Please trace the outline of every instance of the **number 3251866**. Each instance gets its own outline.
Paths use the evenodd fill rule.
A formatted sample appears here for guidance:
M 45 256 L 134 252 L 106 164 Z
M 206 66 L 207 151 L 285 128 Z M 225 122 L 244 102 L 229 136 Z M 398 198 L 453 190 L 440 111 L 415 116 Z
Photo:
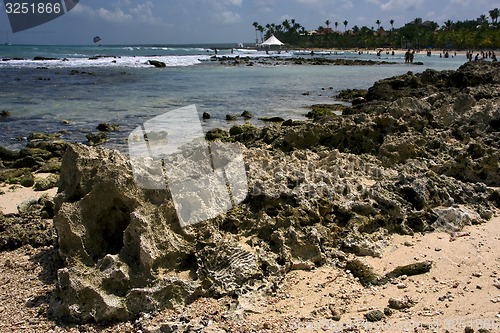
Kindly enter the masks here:
M 36 4 L 32 3 L 8 2 L 5 3 L 6 13 L 9 14 L 53 14 L 51 13 L 59 14 L 62 10 L 60 3 L 40 3 Z

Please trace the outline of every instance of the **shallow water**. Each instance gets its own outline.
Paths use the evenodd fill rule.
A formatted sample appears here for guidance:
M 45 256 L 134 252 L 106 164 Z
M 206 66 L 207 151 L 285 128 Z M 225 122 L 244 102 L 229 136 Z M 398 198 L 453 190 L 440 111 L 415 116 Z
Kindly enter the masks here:
M 47 132 L 65 131 L 63 139 L 73 141 L 85 141 L 85 134 L 90 131 L 97 132 L 95 128 L 100 122 L 120 123 L 120 131 L 110 134 L 111 141 L 106 146 L 124 148 L 124 140 L 133 129 L 149 119 L 179 107 L 195 104 L 200 115 L 204 112 L 211 113 L 212 119 L 201 122 L 205 131 L 217 127 L 228 127 L 245 121 L 227 122 L 224 117 L 228 114 L 241 114 L 245 109 L 257 116 L 250 121 L 258 125 L 264 124 L 255 118 L 263 116 L 280 116 L 286 119 L 305 119 L 306 106 L 319 103 L 336 103 L 334 97 L 339 90 L 350 88 L 367 89 L 377 80 L 411 71 L 420 72 L 427 68 L 440 69 L 456 69 L 466 61 L 461 56 L 451 59 L 442 59 L 437 56 L 428 57 L 423 54 L 417 54 L 414 60 L 424 62 L 424 66 L 405 64 L 401 55 L 392 56 L 384 54 L 379 60 L 374 54 L 361 56 L 352 53 L 316 55 L 332 58 L 397 61 L 397 65 L 355 66 L 231 66 L 216 65 L 208 60 L 214 53 L 213 48 L 207 46 L 155 47 L 66 47 L 0 46 L 0 58 L 20 57 L 30 59 L 35 56 L 52 57 L 69 60 L 41 61 L 25 60 L 0 62 L 0 109 L 12 112 L 12 117 L 0 121 L 0 145 L 16 148 L 24 146 L 25 142 L 15 140 L 36 131 Z M 265 56 L 265 52 L 219 50 L 218 55 L 235 56 Z M 158 69 L 145 64 L 148 59 L 157 59 L 167 63 L 168 68 Z M 282 57 L 306 56 L 283 51 Z M 87 58 L 96 55 L 108 56 L 93 60 Z M 79 70 L 78 74 L 70 75 L 71 70 Z M 63 124 L 61 120 L 67 120 L 71 124 Z

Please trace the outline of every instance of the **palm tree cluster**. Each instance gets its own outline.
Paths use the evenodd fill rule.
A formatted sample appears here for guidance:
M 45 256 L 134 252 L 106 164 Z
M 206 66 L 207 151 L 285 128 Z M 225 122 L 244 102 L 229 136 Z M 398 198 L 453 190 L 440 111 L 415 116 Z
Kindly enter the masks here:
M 286 19 L 280 24 L 267 24 L 263 26 L 257 22 L 253 23 L 256 34 L 256 43 L 262 42 L 273 35 L 289 46 L 296 47 L 359 48 L 407 48 L 422 49 L 427 47 L 454 49 L 467 49 L 471 48 L 496 49 L 500 48 L 500 32 L 498 19 L 500 15 L 499 8 L 489 11 L 489 17 L 483 14 L 479 19 L 454 22 L 448 19 L 441 27 L 437 22 L 427 21 L 423 22 L 422 18 L 417 18 L 401 27 L 395 29 L 393 19 L 387 21 L 391 27 L 389 31 L 384 30 L 381 19 L 374 21 L 377 27 L 354 26 L 348 30 L 348 20 L 343 21 L 344 32 L 338 30 L 339 22 L 334 22 L 334 31 L 329 27 L 332 23 L 329 19 L 324 22 L 326 27 L 320 26 L 315 30 L 310 32 L 293 19 Z

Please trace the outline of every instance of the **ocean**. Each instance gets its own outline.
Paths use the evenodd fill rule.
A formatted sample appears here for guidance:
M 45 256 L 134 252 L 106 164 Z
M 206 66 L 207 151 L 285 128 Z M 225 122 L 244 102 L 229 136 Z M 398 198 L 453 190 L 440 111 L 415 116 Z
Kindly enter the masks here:
M 103 122 L 120 124 L 120 131 L 110 133 L 110 141 L 104 146 L 126 150 L 126 138 L 133 129 L 152 118 L 174 109 L 195 104 L 200 115 L 204 112 L 210 113 L 212 119 L 201 121 L 204 132 L 216 127 L 225 128 L 244 123 L 243 119 L 230 122 L 226 121 L 226 114 L 238 115 L 248 109 L 255 117 L 250 121 L 259 127 L 265 124 L 256 117 L 278 116 L 285 119 L 304 120 L 309 105 L 340 103 L 334 97 L 340 90 L 350 88 L 367 89 L 377 80 L 411 71 L 417 73 L 429 68 L 440 70 L 455 70 L 466 61 L 465 56 L 442 59 L 436 51 L 430 58 L 424 53 L 415 55 L 415 61 L 425 65 L 404 64 L 403 54 L 377 56 L 373 51 L 369 54 L 316 52 L 315 57 L 389 61 L 398 63 L 369 66 L 272 65 L 255 62 L 254 66 L 240 66 L 222 65 L 212 59 L 217 48 L 217 57 L 277 57 L 281 58 L 310 57 L 309 53 L 293 50 L 283 51 L 279 54 L 238 48 L 233 44 L 210 45 L 58 46 L 0 45 L 0 110 L 10 111 L 11 116 L 0 120 L 0 145 L 14 150 L 25 146 L 27 136 L 34 132 L 63 132 L 62 140 L 86 142 L 85 135 L 90 132 L 97 133 L 96 126 Z M 155 68 L 148 64 L 148 60 L 163 61 L 167 67 Z M 32 60 L 36 57 L 53 58 L 58 60 Z

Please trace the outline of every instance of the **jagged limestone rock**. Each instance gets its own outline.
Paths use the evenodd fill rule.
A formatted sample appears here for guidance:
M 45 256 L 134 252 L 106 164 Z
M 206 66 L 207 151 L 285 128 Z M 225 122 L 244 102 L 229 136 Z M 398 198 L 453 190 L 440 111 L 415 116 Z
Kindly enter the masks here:
M 58 272 L 58 289 L 51 307 L 54 316 L 82 322 L 93 320 L 100 322 L 129 319 L 148 308 L 159 308 L 183 304 L 198 288 L 195 282 L 169 277 L 176 269 L 181 269 L 193 249 L 178 225 L 173 204 L 166 191 L 143 190 L 135 184 L 129 161 L 120 152 L 99 148 L 90 148 L 79 144 L 69 146 L 62 163 L 61 182 L 59 193 L 56 197 L 57 213 L 54 220 L 59 239 L 60 253 L 68 266 Z M 137 303 L 141 298 L 150 299 L 151 304 Z M 176 301 L 166 302 L 162 299 L 170 297 Z

